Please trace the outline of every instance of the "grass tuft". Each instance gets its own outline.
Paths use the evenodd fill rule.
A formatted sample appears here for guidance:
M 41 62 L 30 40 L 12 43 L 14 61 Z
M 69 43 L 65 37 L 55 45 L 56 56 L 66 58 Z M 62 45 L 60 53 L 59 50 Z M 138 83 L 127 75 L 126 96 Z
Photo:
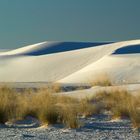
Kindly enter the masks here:
M 112 82 L 110 77 L 106 74 L 101 74 L 95 77 L 95 78 L 91 83 L 92 86 L 112 86 Z

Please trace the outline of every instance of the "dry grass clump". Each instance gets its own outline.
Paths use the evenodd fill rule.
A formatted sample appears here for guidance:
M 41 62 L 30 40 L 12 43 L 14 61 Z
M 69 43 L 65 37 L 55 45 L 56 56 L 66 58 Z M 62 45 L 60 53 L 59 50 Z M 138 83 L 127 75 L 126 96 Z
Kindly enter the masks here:
M 93 98 L 89 99 L 78 100 L 71 97 L 59 95 L 54 95 L 48 90 L 41 90 L 34 94 L 31 94 L 30 99 L 31 97 L 30 103 L 28 103 L 28 106 L 31 106 L 30 113 L 35 112 L 37 118 L 43 123 L 51 124 L 58 123 L 62 123 L 66 126 L 72 128 L 77 128 L 81 125 L 79 125 L 78 117 L 81 116 L 85 116 L 85 117 L 100 113 L 101 112 L 107 110 L 111 112 L 112 114 L 112 118 L 124 118 L 126 117 L 131 119 L 134 127 L 140 127 L 140 118 L 139 120 L 140 112 L 140 98 L 131 95 L 127 90 L 120 88 L 111 88 L 110 90 L 106 91 L 100 91 L 102 92 L 96 94 Z M 28 112 L 30 111 L 27 108 Z
M 54 124 L 58 123 L 59 115 L 58 110 L 54 107 L 56 106 L 47 106 L 45 109 L 45 107 L 39 111 L 38 115 L 38 119 L 44 124 L 48 123 L 46 124 L 50 125 L 48 124 Z
M 131 119 L 133 127 L 138 128 L 140 128 L 140 96 L 134 96 L 127 91 L 127 90 L 119 88 L 113 88 L 112 90 L 108 91 L 102 91 L 98 93 L 92 98 L 89 100 L 95 104 L 101 104 L 101 106 L 100 110 L 107 110 L 111 112 L 112 114 L 112 118 L 126 118 L 126 117 Z
M 60 116 L 60 120 L 58 120 L 66 126 L 70 128 L 76 128 L 80 127 L 79 120 L 78 122 L 79 110 L 79 101 L 77 99 L 70 97 L 62 95 L 63 96 L 57 96 L 57 106 L 60 107 L 59 110 Z
M 102 91 L 96 94 L 96 96 L 91 100 L 95 103 L 99 103 L 99 101 L 101 105 L 102 104 L 104 110 L 110 110 L 112 112 L 113 116 L 113 118 L 116 118 L 129 117 L 129 113 L 130 105 L 129 107 L 130 100 L 132 97 L 126 90 L 122 89 L 119 89 L 115 88 L 109 91 Z
M 123 89 L 115 89 L 111 95 L 110 99 L 109 99 L 110 101 L 108 101 L 109 104 L 111 100 L 112 100 L 112 105 L 110 106 L 111 108 L 111 112 L 112 110 L 113 116 L 114 118 L 119 117 L 117 118 L 129 117 L 129 113 L 130 115 L 129 111 L 131 107 L 129 103 L 130 103 L 131 98 L 133 98 L 132 95 L 125 90 Z
M 133 112 L 130 113 L 130 118 L 132 122 L 132 126 L 137 129 L 138 128 L 140 128 L 140 111 L 138 111 L 134 109 Z
M 107 110 L 111 112 L 112 114 L 112 118 L 122 118 L 127 117 L 131 119 L 133 126 L 133 127 L 138 128 L 140 127 L 140 96 L 133 96 L 126 91 L 125 89 L 117 88 L 111 88 L 111 90 L 101 91 L 91 98 L 90 99 L 86 99 L 78 100 L 74 98 L 62 95 L 57 95 L 52 93 L 52 91 L 48 88 L 43 88 L 37 91 L 27 90 L 22 93 L 18 93 L 14 90 L 10 88 L 6 87 L 0 87 L 0 123 L 4 123 L 7 121 L 15 121 L 17 120 L 26 118 L 27 116 L 31 116 L 36 118 L 39 119 L 42 124 L 51 124 L 62 123 L 66 126 L 72 128 L 76 128 L 80 127 L 79 121 L 79 117 L 82 116 L 88 117 L 89 116 L 100 113 L 103 111 Z
M 23 119 L 29 116 L 35 117 L 40 120 L 40 121 L 43 125 L 44 123 L 51 124 L 62 123 L 71 128 L 77 128 L 78 126 L 78 118 L 77 120 L 78 115 L 78 111 L 75 106 L 78 106 L 78 101 L 75 99 L 69 97 L 63 96 L 59 96 L 53 95 L 50 91 L 50 90 L 45 89 L 41 89 L 36 92 L 28 90 L 24 91 L 24 93 L 17 93 L 13 90 L 7 87 L 1 87 L 0 90 L 0 123 L 4 123 L 8 121 L 14 121 Z
M 90 82 L 92 86 L 112 86 L 112 82 L 110 77 L 106 74 L 100 74 L 99 76 L 98 74 L 92 82 Z
M 132 122 L 133 127 L 136 128 L 140 128 L 140 95 L 136 96 L 134 96 L 133 99 L 130 100 L 130 107 L 131 107 L 129 111 L 130 113 L 130 118 Z
M 71 104 L 72 105 L 67 105 L 69 104 L 66 105 L 61 108 L 63 110 L 60 111 L 61 113 L 60 119 L 64 125 L 65 124 L 67 127 L 72 128 L 79 128 L 80 127 L 78 119 L 78 112 L 77 107 Z
M 62 90 L 61 84 L 57 83 L 53 83 L 52 86 L 53 91 L 56 93 L 63 91 Z
M 23 119 L 27 117 L 28 116 L 37 117 L 37 113 L 35 112 L 37 112 L 35 103 L 35 99 L 36 95 L 35 91 L 29 89 L 28 91 L 28 89 L 26 90 L 22 93 L 17 93 L 19 94 L 18 98 L 16 102 L 18 103 L 18 114 L 19 118 L 17 119 Z M 38 104 L 37 100 L 36 99 L 36 104 Z
M 64 95 L 59 95 L 55 97 L 55 101 L 56 100 L 58 104 L 77 104 L 78 102 L 78 100 L 74 98 Z
M 15 102 L 18 100 L 18 96 L 15 92 L 15 91 L 5 86 L 1 87 L 0 88 L 0 121 L 1 123 L 5 123 L 6 121 L 11 120 L 15 118 L 17 118 L 18 106 L 18 102 Z
M 75 128 L 79 127 L 78 118 L 77 118 L 79 113 L 78 112 L 78 107 L 77 109 L 79 102 L 75 99 L 70 97 L 64 96 L 57 96 L 47 92 L 48 91 L 39 91 L 39 93 L 35 93 L 37 94 L 33 96 L 32 101 L 31 103 L 34 107 L 37 113 L 37 118 L 43 123 L 51 124 L 62 123 L 66 126 L 71 128 Z
M 90 102 L 90 100 L 86 98 L 87 99 L 82 99 L 80 102 L 79 106 L 79 110 L 82 116 L 84 117 L 88 117 L 93 115 L 94 114 L 99 114 L 100 113 L 100 109 L 98 107 L 96 103 L 96 105 Z
M 53 124 L 57 122 L 58 115 L 59 115 L 57 111 L 56 107 L 55 103 L 56 105 L 55 97 L 47 90 L 41 90 L 36 93 L 32 95 L 30 103 L 27 105 L 30 105 L 32 108 L 27 112 L 31 115 L 38 118 L 42 123 Z
M 46 87 L 43 88 L 46 89 L 50 91 L 52 93 L 58 93 L 64 91 L 62 89 L 62 85 L 59 83 L 51 83 Z

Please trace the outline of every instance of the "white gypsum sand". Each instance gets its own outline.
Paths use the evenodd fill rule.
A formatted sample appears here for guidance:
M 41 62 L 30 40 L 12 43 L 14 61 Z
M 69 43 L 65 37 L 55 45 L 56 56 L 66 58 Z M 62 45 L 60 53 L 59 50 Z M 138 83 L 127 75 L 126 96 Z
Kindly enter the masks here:
M 104 73 L 109 73 L 113 77 L 114 77 L 117 82 L 132 83 L 136 83 L 140 82 L 140 53 L 122 54 L 113 54 L 117 49 L 122 48 L 132 45 L 140 45 L 140 40 L 133 40 L 131 41 L 126 41 L 114 43 L 91 47 L 79 49 L 63 51 L 59 51 L 55 52 L 55 48 L 57 51 L 57 46 L 60 47 L 63 42 L 45 42 L 36 44 L 13 50 L 0 53 L 0 82 L 51 82 L 72 83 L 85 83 L 95 78 L 97 74 Z M 73 48 L 73 43 L 69 41 L 69 45 Z M 49 49 L 54 49 L 54 52 L 49 52 Z

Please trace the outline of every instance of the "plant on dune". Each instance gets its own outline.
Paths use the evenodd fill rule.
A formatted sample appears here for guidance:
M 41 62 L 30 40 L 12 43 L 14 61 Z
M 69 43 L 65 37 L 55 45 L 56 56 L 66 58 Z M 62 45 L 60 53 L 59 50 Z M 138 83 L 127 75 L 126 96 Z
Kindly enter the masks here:
M 107 110 L 111 112 L 112 118 L 119 118 L 128 117 L 131 119 L 133 127 L 138 128 L 140 128 L 140 96 L 132 96 L 127 90 L 120 88 L 111 88 L 108 90 L 99 91 L 99 92 L 95 94 L 92 98 L 89 98 L 78 100 L 74 98 L 67 96 L 61 95 L 57 95 L 52 93 L 51 90 L 42 88 L 42 89 L 36 91 L 26 90 L 22 93 L 18 93 L 12 89 L 7 87 L 0 87 L 0 123 L 4 123 L 7 121 L 15 121 L 20 119 L 24 119 L 25 117 L 30 116 L 37 118 L 44 124 L 44 123 L 51 124 L 62 123 L 68 127 L 73 128 L 77 128 L 81 125 L 79 125 L 78 117 L 83 116 L 87 117 L 92 115 L 95 114 L 101 113 L 103 111 Z
M 44 107 L 40 110 L 38 116 L 39 120 L 43 123 L 47 123 L 49 125 L 50 124 L 54 124 L 58 123 L 59 115 L 58 111 L 55 106 L 47 106 L 46 108 Z
M 33 113 L 34 111 L 37 117 L 42 123 L 53 124 L 57 122 L 58 115 L 55 105 L 55 99 L 53 95 L 46 90 L 41 90 L 39 91 L 32 96 L 32 102 L 31 100 L 30 104 L 33 108 L 31 109 Z
M 129 103 L 130 108 L 129 112 L 130 114 L 130 118 L 132 122 L 133 127 L 136 128 L 140 128 L 140 96 L 139 95 L 135 97 L 134 95 L 133 99 L 130 100 L 130 105 Z
M 70 97 L 64 96 L 57 96 L 47 92 L 48 91 L 41 90 L 32 97 L 32 101 L 31 103 L 34 107 L 37 113 L 37 118 L 43 123 L 51 124 L 62 123 L 66 125 L 68 127 L 73 128 L 77 128 L 78 126 L 78 118 L 77 120 L 78 115 L 78 111 L 75 106 L 78 103 L 77 100 Z
M 108 74 L 104 74 L 100 73 L 102 74 L 96 76 L 94 80 L 93 79 L 91 83 L 90 81 L 91 84 L 89 85 L 96 86 L 112 86 L 112 82 L 110 76 Z
M 78 116 L 78 112 L 76 107 L 72 105 L 68 104 L 68 105 L 63 106 L 60 111 L 60 118 L 61 122 L 67 126 L 67 127 L 72 128 L 76 128 L 81 127 L 79 125 Z
M 57 103 L 60 104 L 77 104 L 78 102 L 78 100 L 74 98 L 64 95 L 59 95 L 55 97 Z
M 57 83 L 52 83 L 51 87 L 52 91 L 52 92 L 57 93 L 61 92 L 62 90 L 61 84 Z
M 136 128 L 140 128 L 140 96 L 137 96 L 140 94 L 138 94 L 135 96 L 131 94 L 126 90 L 121 88 L 112 88 L 111 90 L 107 91 L 101 91 L 97 93 L 91 98 L 89 100 L 96 105 L 99 104 L 101 104 L 101 106 L 100 110 L 107 110 L 111 112 L 112 116 L 112 118 L 122 118 L 126 117 L 131 119 L 133 127 Z
M 126 90 L 121 89 L 123 90 L 118 90 L 114 91 L 113 96 L 115 97 L 113 97 L 116 102 L 114 102 L 114 105 L 111 110 L 113 113 L 113 117 L 121 117 L 119 118 L 126 117 L 130 117 L 129 111 L 130 109 L 129 103 L 130 103 L 131 98 L 133 98 L 131 94 L 130 96 L 130 92 L 129 94 Z
M 59 83 L 50 83 L 46 86 L 41 88 L 41 90 L 44 90 L 51 93 L 58 93 L 62 91 L 62 85 Z
M 130 105 L 129 107 L 130 99 L 133 97 L 124 89 L 114 88 L 109 91 L 101 91 L 98 93 L 91 99 L 92 101 L 93 102 L 97 104 L 98 103 L 102 104 L 102 109 L 111 111 L 112 113 L 112 117 L 115 118 L 129 117 L 129 113 L 130 107 L 129 109 Z
M 90 102 L 91 101 L 86 98 L 85 99 L 80 100 L 79 107 L 79 111 L 82 116 L 87 117 L 91 116 L 91 115 L 100 113 L 100 109 L 97 107 L 98 106 Z
M 77 117 L 78 115 L 77 108 L 76 111 L 74 105 L 78 103 L 77 100 L 70 97 L 62 96 L 57 96 L 50 93 L 50 90 L 46 89 L 41 89 L 36 92 L 25 90 L 24 93 L 17 93 L 13 90 L 7 87 L 3 87 L 1 88 L 0 89 L 0 123 L 4 123 L 7 121 L 14 121 L 23 119 L 29 116 L 35 117 L 39 119 L 43 124 L 46 123 L 48 124 L 63 123 L 67 126 L 73 128 L 77 128 L 78 126 L 78 121 Z
M 17 117 L 16 114 L 18 106 L 17 101 L 18 95 L 11 89 L 7 87 L 3 86 L 4 87 L 0 87 L 0 121 L 1 123 L 5 123 L 6 121 L 11 120 Z
M 58 95 L 56 99 L 57 99 L 57 106 L 59 109 L 59 122 L 64 124 L 66 127 L 73 128 L 78 128 L 79 126 L 78 116 L 79 114 L 79 101 L 77 99 L 70 97 L 62 95 Z
M 26 91 L 23 92 L 25 93 L 20 93 L 19 97 L 18 98 L 18 111 L 17 113 L 18 119 L 23 119 L 27 117 L 28 116 L 37 117 L 36 108 L 35 104 L 33 104 L 33 98 L 36 93 L 34 93 L 34 92 L 30 90 L 26 90 Z

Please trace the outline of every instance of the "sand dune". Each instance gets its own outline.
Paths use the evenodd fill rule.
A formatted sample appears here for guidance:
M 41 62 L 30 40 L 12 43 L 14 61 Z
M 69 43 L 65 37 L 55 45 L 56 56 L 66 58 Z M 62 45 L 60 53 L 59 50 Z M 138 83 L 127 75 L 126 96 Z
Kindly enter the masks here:
M 97 43 L 65 42 L 45 42 L 36 44 L 13 50 L 0 53 L 0 82 L 50 82 L 73 83 L 84 83 L 88 82 L 93 79 L 99 74 L 104 73 L 109 73 L 112 77 L 116 79 L 117 82 L 134 83 L 139 83 L 140 81 L 140 40 L 133 40 L 131 41 L 127 41 L 112 43 Z

